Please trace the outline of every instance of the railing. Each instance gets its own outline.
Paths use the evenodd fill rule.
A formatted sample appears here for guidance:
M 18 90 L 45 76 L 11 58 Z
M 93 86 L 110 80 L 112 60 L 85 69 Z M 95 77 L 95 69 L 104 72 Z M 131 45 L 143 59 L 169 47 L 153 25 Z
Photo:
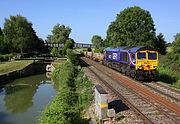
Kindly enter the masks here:
M 94 48 L 93 44 L 77 43 L 74 43 L 74 48 Z M 45 47 L 46 46 L 53 48 L 63 48 L 64 46 L 64 44 L 58 43 L 45 43 Z

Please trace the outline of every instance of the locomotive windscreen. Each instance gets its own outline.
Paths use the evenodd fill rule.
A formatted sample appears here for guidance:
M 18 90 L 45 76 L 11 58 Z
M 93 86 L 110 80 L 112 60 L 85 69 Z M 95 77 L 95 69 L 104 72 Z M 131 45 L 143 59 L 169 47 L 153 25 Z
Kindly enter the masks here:
M 146 53 L 144 52 L 138 52 L 137 55 L 138 60 L 139 59 L 143 59 L 141 60 L 146 59 Z
M 156 52 L 148 52 L 148 59 L 151 60 L 156 60 L 157 59 L 157 55 Z

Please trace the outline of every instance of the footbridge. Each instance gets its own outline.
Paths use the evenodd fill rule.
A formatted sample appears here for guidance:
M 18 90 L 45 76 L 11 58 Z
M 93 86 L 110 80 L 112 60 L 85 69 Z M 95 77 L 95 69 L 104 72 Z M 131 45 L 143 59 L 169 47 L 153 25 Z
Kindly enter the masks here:
M 93 44 L 79 43 L 74 43 L 74 48 L 94 48 Z M 45 46 L 52 48 L 63 48 L 64 46 L 64 44 L 60 43 L 45 43 Z

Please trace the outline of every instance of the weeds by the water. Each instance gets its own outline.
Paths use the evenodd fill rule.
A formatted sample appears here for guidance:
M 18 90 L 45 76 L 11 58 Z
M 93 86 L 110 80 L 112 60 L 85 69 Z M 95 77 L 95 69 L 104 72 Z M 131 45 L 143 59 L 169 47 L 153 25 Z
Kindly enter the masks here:
M 92 85 L 91 83 L 84 74 L 80 66 L 78 67 L 68 62 L 64 64 L 63 64 L 58 68 L 57 68 L 53 74 L 57 81 L 58 79 L 59 86 L 59 90 L 58 88 L 57 94 L 50 104 L 46 107 L 39 120 L 38 123 L 43 124 L 57 123 L 60 124 L 85 124 L 89 121 L 82 118 L 81 117 L 81 112 L 87 107 L 90 102 L 92 98 Z

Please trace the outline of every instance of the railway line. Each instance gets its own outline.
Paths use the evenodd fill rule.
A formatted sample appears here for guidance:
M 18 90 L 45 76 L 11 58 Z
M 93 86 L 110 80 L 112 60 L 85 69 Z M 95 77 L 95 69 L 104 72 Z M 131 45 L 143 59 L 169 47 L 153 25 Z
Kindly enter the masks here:
M 139 84 L 135 83 L 131 80 L 115 71 L 86 58 L 82 58 L 82 60 L 86 62 L 89 66 L 88 67 L 89 70 L 97 76 L 106 87 L 119 96 L 119 97 L 126 105 L 137 113 L 144 121 L 144 123 L 170 123 L 175 124 L 179 122 L 180 120 L 180 109 L 178 105 L 173 103 L 154 93 L 148 89 L 144 87 Z
M 153 91 L 158 93 L 167 99 L 179 105 L 180 105 L 180 91 L 170 87 L 162 84 L 158 82 L 151 82 L 149 83 L 143 83 L 143 84 L 153 90 Z

